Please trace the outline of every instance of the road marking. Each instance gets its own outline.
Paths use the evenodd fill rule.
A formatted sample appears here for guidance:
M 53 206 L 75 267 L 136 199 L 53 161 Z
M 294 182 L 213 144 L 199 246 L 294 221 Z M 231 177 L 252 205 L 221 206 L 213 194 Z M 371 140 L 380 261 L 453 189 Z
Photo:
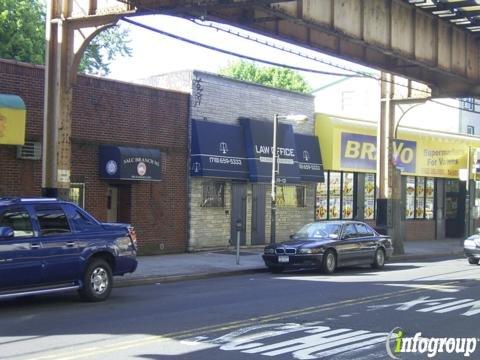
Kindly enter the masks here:
M 186 339 L 190 337 L 199 335 L 204 336 L 209 333 L 216 333 L 242 327 L 254 323 L 264 323 L 281 320 L 287 318 L 295 317 L 328 311 L 353 306 L 364 304 L 375 301 L 381 301 L 393 298 L 424 291 L 424 289 L 418 289 L 414 288 L 369 296 L 357 299 L 352 299 L 299 309 L 236 321 L 220 324 L 210 325 L 187 330 L 157 335 L 148 336 L 139 339 L 125 340 L 102 346 L 101 349 L 94 352 L 80 348 L 67 352 L 63 352 L 50 354 L 47 349 L 46 354 L 40 355 L 32 360 L 60 359 L 69 360 L 91 357 L 96 355 L 109 353 L 149 344 L 160 341 L 165 341 L 173 339 Z M 445 284 L 447 285 L 459 283 L 459 281 L 453 281 Z
M 372 311 L 376 310 L 380 310 L 393 307 L 398 311 L 406 311 L 419 306 L 428 306 L 420 309 L 414 309 L 418 312 L 427 313 L 438 313 L 440 314 L 447 313 L 462 309 L 469 308 L 468 310 L 460 314 L 463 316 L 471 316 L 480 314 L 480 300 L 470 299 L 458 299 L 453 297 L 449 297 L 436 299 L 431 299 L 429 295 L 405 302 L 402 302 L 387 304 L 374 305 L 368 306 L 368 310 Z
M 430 290 L 449 293 L 458 292 L 466 288 L 465 287 L 459 286 L 440 285 L 436 284 L 382 284 L 382 285 L 398 287 L 404 287 L 421 289 Z

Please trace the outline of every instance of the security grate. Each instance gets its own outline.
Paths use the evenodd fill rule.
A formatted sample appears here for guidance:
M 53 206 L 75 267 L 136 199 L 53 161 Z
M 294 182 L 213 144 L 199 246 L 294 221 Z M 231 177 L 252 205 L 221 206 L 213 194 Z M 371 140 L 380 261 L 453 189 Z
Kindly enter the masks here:
M 17 159 L 32 160 L 40 160 L 42 155 L 42 147 L 40 142 L 32 142 L 26 141 L 25 144 L 17 147 Z

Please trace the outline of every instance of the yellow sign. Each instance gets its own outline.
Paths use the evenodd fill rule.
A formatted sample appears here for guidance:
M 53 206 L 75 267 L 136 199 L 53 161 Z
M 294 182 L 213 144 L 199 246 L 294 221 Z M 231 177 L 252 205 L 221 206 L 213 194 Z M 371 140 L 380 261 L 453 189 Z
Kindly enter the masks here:
M 8 95 L 0 94 L 0 144 L 23 145 L 25 140 L 25 133 L 26 113 L 24 101 L 19 97 L 14 95 Z
M 391 160 L 404 175 L 410 175 L 449 178 L 458 178 L 460 169 L 467 168 L 469 148 L 480 147 L 480 139 L 460 135 L 408 128 L 404 128 L 399 131 L 398 139 L 394 140 L 392 144 L 392 156 Z M 375 172 L 377 164 L 377 147 L 376 124 L 372 122 L 335 118 L 323 115 L 317 115 L 316 122 L 316 133 L 319 138 L 324 166 L 326 170 L 365 172 Z

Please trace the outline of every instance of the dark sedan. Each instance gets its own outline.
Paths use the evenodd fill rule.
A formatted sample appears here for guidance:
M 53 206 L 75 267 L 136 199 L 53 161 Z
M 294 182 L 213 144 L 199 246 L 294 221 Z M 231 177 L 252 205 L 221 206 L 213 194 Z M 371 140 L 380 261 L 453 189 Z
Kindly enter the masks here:
M 385 262 L 393 253 L 392 240 L 387 236 L 380 235 L 366 223 L 351 221 L 327 221 L 306 224 L 297 232 L 291 236 L 291 240 L 277 244 L 271 244 L 265 247 L 263 257 L 266 266 L 274 273 L 278 273 L 286 269 L 303 268 L 320 268 L 326 273 L 333 273 L 337 267 L 356 265 L 370 265 L 374 268 L 380 269 L 384 266 Z

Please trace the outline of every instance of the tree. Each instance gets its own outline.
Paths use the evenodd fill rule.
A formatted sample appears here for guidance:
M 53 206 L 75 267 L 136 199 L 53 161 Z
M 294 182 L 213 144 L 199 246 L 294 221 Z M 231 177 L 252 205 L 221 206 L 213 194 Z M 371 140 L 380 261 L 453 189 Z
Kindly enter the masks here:
M 44 0 L 0 0 L 0 57 L 25 62 L 37 64 L 45 64 L 45 27 L 46 9 Z M 95 37 L 87 47 L 84 54 L 79 67 L 80 72 L 98 75 L 108 75 L 110 63 L 116 56 L 132 56 L 132 51 L 128 44 L 128 32 L 116 26 L 103 31 Z
M 310 92 L 311 88 L 303 77 L 298 73 L 290 69 L 275 67 L 258 67 L 253 63 L 241 60 L 242 61 L 235 62 L 224 68 L 220 69 L 219 74 L 239 80 L 248 81 L 268 86 L 305 93 Z

